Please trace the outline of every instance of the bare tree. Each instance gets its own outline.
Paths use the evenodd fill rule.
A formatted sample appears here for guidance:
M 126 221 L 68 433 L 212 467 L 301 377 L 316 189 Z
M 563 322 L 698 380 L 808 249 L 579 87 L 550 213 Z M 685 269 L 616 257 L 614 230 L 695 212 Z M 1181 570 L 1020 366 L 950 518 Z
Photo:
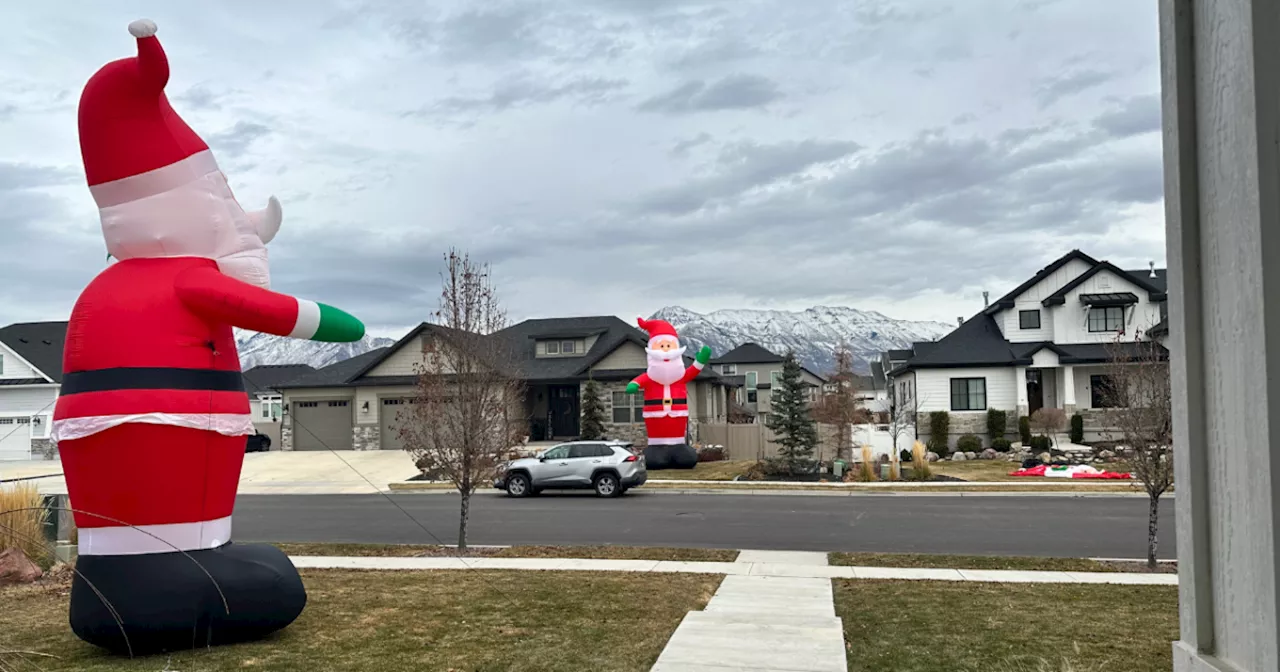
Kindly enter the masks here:
M 1067 421 L 1064 409 L 1049 407 L 1042 407 L 1031 414 L 1030 425 L 1040 433 L 1049 437 L 1052 445 L 1056 447 L 1057 436 L 1065 426 Z
M 814 416 L 817 421 L 830 426 L 831 434 L 836 446 L 836 458 L 843 458 L 846 451 L 851 451 L 853 442 L 853 425 L 864 418 L 857 395 L 857 377 L 853 370 L 853 352 L 845 342 L 841 340 L 834 353 L 836 368 L 828 379 L 835 389 L 822 395 L 814 409 Z
M 1108 345 L 1107 378 L 1102 380 L 1101 400 L 1106 408 L 1103 412 L 1108 434 L 1113 435 L 1129 449 L 1129 457 L 1134 475 L 1142 483 L 1149 498 L 1147 565 L 1152 569 L 1156 567 L 1158 512 L 1159 498 L 1173 485 L 1172 420 L 1170 376 L 1167 351 L 1155 341 L 1142 336 L 1141 332 L 1132 340 L 1122 340 L 1123 336 Z
M 524 390 L 511 346 L 495 333 L 507 326 L 506 315 L 496 296 L 488 264 L 476 264 L 465 254 L 452 250 L 447 254 L 439 309 L 422 339 L 423 361 L 417 365 L 416 394 L 401 413 L 398 428 L 404 446 L 424 472 L 442 475 L 455 486 L 461 496 L 458 542 L 459 551 L 467 549 L 467 528 L 471 495 L 482 484 L 490 480 L 508 448 L 520 442 L 528 426 L 523 410 Z
M 902 448 L 900 448 L 899 439 L 910 432 L 914 438 L 913 431 L 917 421 L 919 402 L 914 393 L 909 395 L 897 395 L 891 389 L 887 414 L 887 427 L 892 443 L 892 449 L 891 460 L 892 470 L 896 471 L 900 469 L 900 456 Z M 903 396 L 907 398 L 898 398 Z

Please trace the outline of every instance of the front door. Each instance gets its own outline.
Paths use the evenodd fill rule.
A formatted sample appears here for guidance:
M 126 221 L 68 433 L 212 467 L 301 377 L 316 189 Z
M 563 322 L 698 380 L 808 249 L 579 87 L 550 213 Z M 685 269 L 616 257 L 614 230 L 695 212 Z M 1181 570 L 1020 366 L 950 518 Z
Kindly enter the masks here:
M 578 386 L 574 385 L 554 386 L 549 388 L 550 403 L 549 407 L 551 430 L 554 437 L 566 438 L 578 436 L 580 419 L 579 392 Z
M 1026 372 L 1028 408 L 1028 416 L 1032 415 L 1038 410 L 1043 407 L 1043 397 L 1042 372 L 1037 369 L 1030 369 Z

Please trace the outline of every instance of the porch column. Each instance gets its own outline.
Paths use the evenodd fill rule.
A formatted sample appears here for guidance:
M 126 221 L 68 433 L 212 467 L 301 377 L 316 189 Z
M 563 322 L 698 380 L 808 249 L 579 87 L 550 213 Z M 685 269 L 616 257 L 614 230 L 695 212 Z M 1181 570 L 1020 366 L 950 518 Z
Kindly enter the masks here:
M 1280 349 L 1280 279 L 1280 173 L 1280 48 L 1280 15 L 1273 0 L 1198 1 L 1160 0 L 1160 29 L 1170 333 L 1165 345 L 1170 350 L 1180 608 L 1180 639 L 1173 644 L 1174 672 L 1272 672 L 1280 668 L 1280 597 L 1275 588 L 1280 567 Z
M 1017 405 L 1017 413 L 1019 417 L 1026 415 L 1029 407 L 1027 389 L 1027 376 L 1026 378 L 1027 367 L 1015 367 L 1015 381 Z
M 1075 381 L 1073 366 L 1068 365 L 1060 367 L 1059 372 L 1062 382 L 1063 395 L 1062 402 L 1064 412 L 1069 416 L 1076 412 Z

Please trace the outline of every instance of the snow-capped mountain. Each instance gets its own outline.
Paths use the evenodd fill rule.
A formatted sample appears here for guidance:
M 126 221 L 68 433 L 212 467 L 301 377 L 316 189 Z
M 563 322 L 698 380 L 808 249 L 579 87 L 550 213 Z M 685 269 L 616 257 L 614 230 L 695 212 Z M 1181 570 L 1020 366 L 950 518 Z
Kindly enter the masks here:
M 677 306 L 664 307 L 652 316 L 669 322 L 675 327 L 692 352 L 704 345 L 710 346 L 715 356 L 719 356 L 746 342 L 753 342 L 779 354 L 793 349 L 802 364 L 814 372 L 825 374 L 834 369 L 834 352 L 843 337 L 854 354 L 854 369 L 865 374 L 869 369 L 869 362 L 885 350 L 909 348 L 912 342 L 935 340 L 950 332 L 955 326 L 939 322 L 898 320 L 877 312 L 845 307 L 818 306 L 799 312 L 764 310 L 731 309 L 702 314 Z
M 243 371 L 260 365 L 281 364 L 307 364 L 316 369 L 395 343 L 392 339 L 366 336 L 359 341 L 348 343 L 327 343 L 284 337 L 249 331 L 235 330 L 235 337 Z

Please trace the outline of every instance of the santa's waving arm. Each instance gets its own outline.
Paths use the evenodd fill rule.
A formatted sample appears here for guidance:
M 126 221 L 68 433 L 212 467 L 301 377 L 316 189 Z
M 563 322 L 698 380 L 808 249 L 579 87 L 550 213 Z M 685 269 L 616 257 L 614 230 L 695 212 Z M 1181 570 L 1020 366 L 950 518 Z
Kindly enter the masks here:
M 629 394 L 635 394 L 645 387 L 649 385 L 652 381 L 647 373 L 643 373 L 631 381 L 626 388 L 626 392 Z
M 199 267 L 183 272 L 175 281 L 177 296 L 188 308 L 210 320 L 254 331 L 315 341 L 336 342 L 352 342 L 364 337 L 364 326 L 359 320 L 345 312 L 329 306 L 256 287 L 228 276 L 213 267 Z
M 685 373 L 680 382 L 686 384 L 691 381 L 699 375 L 711 358 L 711 349 L 707 346 L 703 346 L 696 355 L 694 363 L 686 369 Z

